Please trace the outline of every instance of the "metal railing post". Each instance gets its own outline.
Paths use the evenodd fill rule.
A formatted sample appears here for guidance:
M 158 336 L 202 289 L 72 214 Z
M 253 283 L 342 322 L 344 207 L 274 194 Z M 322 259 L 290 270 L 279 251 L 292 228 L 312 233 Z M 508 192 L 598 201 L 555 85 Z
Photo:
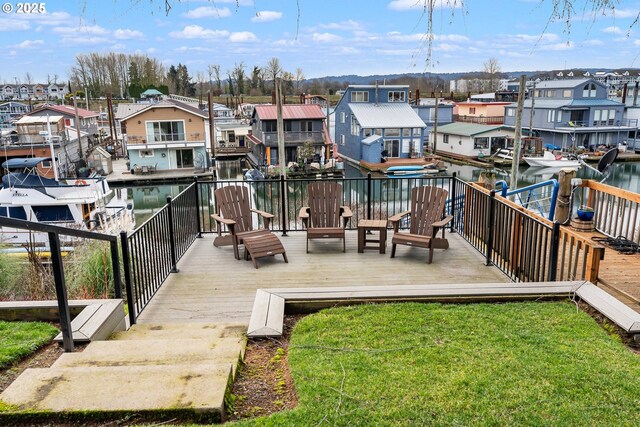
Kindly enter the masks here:
M 456 205 L 457 196 L 456 192 L 457 184 L 457 173 L 453 172 L 451 180 L 451 190 L 450 192 L 451 196 L 450 211 L 450 215 L 452 215 L 453 219 L 451 223 L 451 227 L 450 231 L 457 231 L 457 223 L 455 214 L 456 208 L 455 203 Z
M 556 220 L 553 225 L 550 244 L 551 244 L 550 250 L 549 265 L 548 278 L 547 280 L 551 282 L 556 281 L 557 277 L 558 253 L 559 249 L 560 231 L 560 223 Z
M 120 265 L 118 249 L 117 240 L 109 242 L 110 246 L 110 250 L 111 256 L 112 266 L 114 282 L 114 296 L 118 299 L 122 299 L 122 285 L 120 273 Z
M 287 235 L 287 205 L 288 207 L 287 199 L 286 188 L 286 183 L 284 175 L 280 175 L 280 183 L 281 205 L 281 210 L 282 214 L 281 217 L 282 235 L 285 236 Z
M 372 177 L 371 172 L 368 172 L 367 175 L 367 219 L 372 219 L 372 213 L 371 215 L 372 205 L 371 199 L 372 197 Z
M 200 194 L 198 177 L 196 176 L 194 177 L 195 185 L 195 192 L 197 223 L 197 238 L 202 238 L 202 232 L 201 215 L 200 198 Z
M 489 205 L 488 222 L 487 220 L 488 228 L 488 232 L 486 246 L 486 266 L 492 266 L 491 258 L 491 254 L 493 250 L 493 245 L 494 227 L 495 223 L 494 219 L 495 203 L 495 197 L 496 191 L 492 190 L 490 194 Z
M 127 298 L 128 311 L 130 323 L 132 325 L 136 323 L 136 314 L 132 282 L 130 257 L 127 232 L 123 231 L 120 233 L 121 241 L 121 246 L 123 257 L 123 266 L 125 283 L 125 287 Z
M 68 301 L 61 251 L 61 247 L 58 234 L 52 232 L 48 232 L 49 244 L 50 244 L 51 258 L 58 305 L 60 325 L 63 339 L 63 345 L 65 352 L 74 352 L 74 347 Z
M 171 264 L 171 272 L 176 274 L 179 270 L 177 268 L 177 261 L 175 241 L 174 228 L 173 218 L 172 197 L 167 195 L 167 202 L 169 229 L 170 242 Z

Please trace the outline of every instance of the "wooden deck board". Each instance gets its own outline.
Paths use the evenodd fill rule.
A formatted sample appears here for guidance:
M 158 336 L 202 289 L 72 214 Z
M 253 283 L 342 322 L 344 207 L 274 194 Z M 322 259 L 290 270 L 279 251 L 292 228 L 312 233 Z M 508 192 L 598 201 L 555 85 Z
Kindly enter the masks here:
M 257 289 L 293 287 L 297 288 L 382 286 L 417 285 L 451 283 L 508 283 L 509 279 L 496 268 L 484 266 L 484 257 L 456 234 L 447 233 L 451 246 L 447 251 L 435 250 L 433 264 L 426 264 L 427 251 L 419 248 L 399 247 L 395 259 L 390 259 L 389 255 L 375 252 L 357 253 L 357 232 L 347 231 L 346 241 L 347 252 L 342 254 L 342 242 L 337 239 L 316 240 L 309 242 L 311 253 L 305 254 L 305 232 L 290 232 L 288 236 L 279 236 L 287 252 L 289 263 L 284 263 L 280 257 L 266 257 L 260 259 L 260 269 L 256 270 L 250 261 L 234 259 L 231 247 L 213 247 L 213 235 L 206 235 L 195 242 L 178 264 L 179 273 L 171 274 L 139 317 L 139 323 L 241 321 L 248 325 Z

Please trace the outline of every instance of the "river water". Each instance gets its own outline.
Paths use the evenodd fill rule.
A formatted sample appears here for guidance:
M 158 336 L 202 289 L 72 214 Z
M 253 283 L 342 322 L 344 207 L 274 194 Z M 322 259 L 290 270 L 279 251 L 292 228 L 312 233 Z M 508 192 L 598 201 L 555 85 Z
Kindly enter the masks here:
M 181 184 L 131 187 L 127 188 L 128 198 L 133 201 L 136 220 L 136 226 L 138 226 L 166 204 L 167 196 L 174 197 L 191 184 Z M 614 163 L 609 177 L 604 183 L 634 192 L 640 193 L 640 162 Z M 523 166 L 519 170 L 519 181 L 518 188 L 540 182 L 557 177 L 558 171 L 546 168 L 540 169 Z M 220 180 L 242 180 L 242 166 L 240 161 L 217 161 L 218 175 Z M 458 177 L 466 181 L 478 181 L 482 169 L 472 166 L 447 164 L 447 175 L 456 172 Z M 597 173 L 583 166 L 577 173 L 578 178 L 600 180 L 601 178 Z M 349 178 L 366 176 L 366 172 L 361 171 L 357 168 L 345 164 L 345 176 Z M 509 181 L 510 170 L 498 170 L 496 172 L 498 180 L 503 179 Z

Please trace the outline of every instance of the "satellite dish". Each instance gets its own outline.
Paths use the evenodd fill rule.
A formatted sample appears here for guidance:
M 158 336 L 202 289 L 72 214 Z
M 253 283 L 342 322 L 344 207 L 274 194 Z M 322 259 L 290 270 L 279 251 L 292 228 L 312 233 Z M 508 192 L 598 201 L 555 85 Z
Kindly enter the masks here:
M 609 167 L 613 164 L 617 157 L 619 152 L 618 148 L 612 148 L 604 154 L 598 163 L 597 168 L 600 173 L 604 174 L 608 171 Z
M 611 167 L 617 157 L 619 152 L 618 148 L 612 148 L 605 153 L 598 162 L 597 169 L 587 164 L 584 160 L 580 159 L 580 163 L 590 169 L 600 174 L 602 178 L 600 182 L 604 182 L 608 178 L 611 171 Z

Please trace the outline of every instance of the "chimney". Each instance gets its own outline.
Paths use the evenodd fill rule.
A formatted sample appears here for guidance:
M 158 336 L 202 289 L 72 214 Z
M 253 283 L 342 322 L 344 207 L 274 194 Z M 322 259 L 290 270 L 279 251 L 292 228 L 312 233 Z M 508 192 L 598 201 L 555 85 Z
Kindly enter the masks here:
M 622 103 L 625 104 L 626 104 L 626 100 L 628 87 L 628 83 L 625 83 L 623 88 L 622 99 Z
M 416 89 L 415 94 L 415 105 L 420 105 L 420 90 L 418 89 Z

